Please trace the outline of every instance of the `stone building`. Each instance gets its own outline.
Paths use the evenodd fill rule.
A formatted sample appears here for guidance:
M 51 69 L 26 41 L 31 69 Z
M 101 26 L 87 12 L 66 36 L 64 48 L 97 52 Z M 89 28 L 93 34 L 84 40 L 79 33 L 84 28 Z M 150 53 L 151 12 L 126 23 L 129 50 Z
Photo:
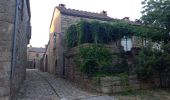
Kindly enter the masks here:
M 47 70 L 49 63 L 49 58 L 48 60 L 49 56 L 48 58 L 49 53 L 48 49 L 49 51 L 49 41 L 48 43 L 45 47 L 44 54 L 41 60 L 40 61 L 40 70 L 44 72 L 47 72 Z
M 48 48 L 48 62 L 49 60 L 47 71 L 51 73 L 56 74 L 56 73 L 62 76 L 64 75 L 64 51 L 67 49 L 65 43 L 64 38 L 65 32 L 68 28 L 70 26 L 79 22 L 80 21 L 84 20 L 91 21 L 95 21 L 108 22 L 113 20 L 111 17 L 107 16 L 107 12 L 105 11 L 100 12 L 102 13 L 95 13 L 84 11 L 82 11 L 71 9 L 66 8 L 64 4 L 60 4 L 59 6 L 55 7 L 53 15 L 51 22 L 50 31 L 50 40 Z
M 27 54 L 28 64 L 27 68 L 32 69 L 38 68 L 39 70 L 40 66 L 40 61 L 43 56 L 45 52 L 45 48 L 39 47 L 41 48 L 37 47 L 33 47 L 31 46 L 27 48 Z
M 29 0 L 1 0 L 0 3 L 0 100 L 8 100 L 12 99 L 12 98 L 18 90 L 22 83 L 25 78 L 25 75 L 27 63 L 27 44 L 28 44 L 31 37 L 31 28 L 30 19 L 31 17 Z

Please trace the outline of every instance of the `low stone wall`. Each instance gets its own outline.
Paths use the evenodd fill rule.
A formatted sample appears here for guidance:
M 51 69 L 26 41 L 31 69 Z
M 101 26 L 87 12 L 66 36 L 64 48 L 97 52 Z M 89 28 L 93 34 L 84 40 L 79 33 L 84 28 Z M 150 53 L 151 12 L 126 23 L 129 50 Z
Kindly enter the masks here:
M 99 92 L 110 94 L 115 93 L 123 92 L 131 90 L 146 89 L 151 88 L 153 87 L 152 83 L 147 81 L 148 82 L 143 82 L 138 80 L 136 76 L 129 76 L 127 80 L 127 84 L 125 85 L 122 80 L 121 77 L 116 77 L 117 76 L 113 77 L 102 77 L 101 76 L 100 81 L 98 85 L 100 85 L 97 87 L 100 87 L 96 90 Z
M 146 82 L 139 81 L 136 76 L 129 76 L 127 80 L 128 80 L 127 82 L 128 86 L 125 86 L 120 77 L 105 77 L 90 79 L 84 74 L 81 72 L 80 71 L 76 65 L 75 60 L 78 53 L 78 47 L 74 47 L 67 52 L 65 54 L 64 61 L 65 59 L 64 72 L 64 77 L 69 80 L 83 87 L 84 88 L 91 90 L 94 90 L 103 93 L 111 94 L 113 93 L 117 93 L 125 91 L 127 91 L 127 89 L 135 90 L 140 89 L 145 89 L 150 88 L 154 86 L 151 82 L 146 81 Z M 113 52 L 115 53 L 119 53 L 119 49 L 112 45 L 112 46 L 107 45 L 109 46 L 105 46 Z M 90 44 L 86 44 L 84 46 L 88 45 Z

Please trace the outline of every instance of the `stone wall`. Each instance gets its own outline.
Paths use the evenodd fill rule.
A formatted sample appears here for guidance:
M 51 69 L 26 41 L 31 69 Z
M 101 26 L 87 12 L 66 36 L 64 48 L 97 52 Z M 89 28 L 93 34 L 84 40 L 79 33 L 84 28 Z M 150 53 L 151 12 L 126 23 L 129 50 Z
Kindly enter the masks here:
M 28 32 L 30 32 L 30 29 L 28 29 L 30 24 L 30 17 L 28 7 L 27 0 L 19 0 L 18 17 L 17 25 L 16 30 L 17 30 L 16 33 L 16 46 L 15 44 L 16 48 L 15 57 L 12 57 L 16 60 L 15 64 L 12 69 L 11 86 L 11 94 L 12 96 L 15 95 L 15 94 L 19 88 L 25 78 L 26 69 L 27 63 L 27 44 L 29 40 L 28 34 L 32 34 Z
M 89 79 L 86 75 L 81 72 L 80 71 L 76 65 L 75 60 L 76 60 L 76 56 L 78 53 L 78 47 L 76 47 L 69 49 L 66 53 L 65 51 L 64 61 L 64 65 L 63 69 L 64 69 L 63 73 L 65 78 L 70 80 L 76 83 L 79 83 L 85 87 L 89 88 L 90 86 L 90 88 L 95 90 L 97 88 L 95 87 L 94 86 L 95 82 L 93 80 L 89 80 Z M 111 52 L 116 53 L 120 53 L 120 49 L 119 51 L 120 48 L 117 47 L 116 44 L 112 43 L 112 45 L 106 45 L 106 49 L 107 48 L 111 50 Z M 116 62 L 119 58 L 115 59 L 114 58 L 113 62 Z M 86 43 L 88 44 L 83 44 L 83 46 L 86 46 L 91 44 Z M 89 84 L 86 84 L 87 83 Z
M 151 88 L 154 87 L 154 86 L 151 81 L 147 81 L 143 82 L 144 81 L 139 81 L 136 76 L 132 75 L 127 78 L 127 83 L 125 82 L 123 81 L 122 77 L 114 76 L 116 77 L 103 77 L 99 78 L 98 85 L 99 86 L 95 89 L 99 92 L 105 93 L 108 94 L 112 94 L 116 93 L 125 92 L 132 90 L 145 89 Z M 126 83 L 126 85 L 124 84 Z
M 84 88 L 91 90 L 94 90 L 100 92 L 109 94 L 123 92 L 123 91 L 127 91 L 127 89 L 135 90 L 140 89 L 146 89 L 159 86 L 159 83 L 158 76 L 154 76 L 153 79 L 154 80 L 143 81 L 139 81 L 136 76 L 129 76 L 127 80 L 128 80 L 127 83 L 129 85 L 124 85 L 126 84 L 122 83 L 123 81 L 121 77 L 107 77 L 95 78 L 91 79 L 86 76 L 86 75 L 81 72 L 80 71 L 76 65 L 75 60 L 78 53 L 78 47 L 73 47 L 75 48 L 72 48 L 66 52 L 64 57 L 65 59 L 65 64 L 63 68 L 64 68 L 64 77 L 69 80 L 72 81 L 77 84 L 83 87 Z M 113 45 L 115 43 L 111 43 L 113 44 L 111 45 L 106 45 L 106 48 L 110 49 L 113 53 L 118 53 L 121 51 L 115 46 L 117 45 Z M 91 44 L 82 44 L 85 46 Z M 115 58 L 115 60 L 113 62 L 117 60 Z M 120 59 L 119 57 L 118 59 Z
M 9 99 L 10 89 L 10 79 L 11 67 L 11 63 L 12 51 L 11 53 L 12 47 L 12 34 L 14 26 L 14 22 L 15 10 L 15 2 L 13 1 L 5 0 L 1 0 L 0 3 L 0 100 L 7 100 Z
M 27 49 L 27 43 L 29 43 L 30 35 L 31 34 L 27 32 L 29 31 L 30 33 L 30 20 L 28 15 L 27 0 L 19 0 L 19 4 L 20 6 L 18 7 L 19 11 L 18 15 L 16 31 L 16 47 L 15 51 L 17 52 L 14 52 L 16 56 L 15 57 L 13 56 L 14 60 L 15 58 L 13 65 L 11 65 L 12 59 L 13 45 L 13 40 L 15 21 L 15 15 L 16 1 L 14 0 L 1 0 L 0 3 L 0 100 L 6 100 L 11 99 L 12 96 L 15 95 L 15 94 L 20 86 L 25 76 L 25 68 L 27 64 L 27 53 L 26 55 Z M 25 2 L 23 3 L 22 1 L 23 1 Z

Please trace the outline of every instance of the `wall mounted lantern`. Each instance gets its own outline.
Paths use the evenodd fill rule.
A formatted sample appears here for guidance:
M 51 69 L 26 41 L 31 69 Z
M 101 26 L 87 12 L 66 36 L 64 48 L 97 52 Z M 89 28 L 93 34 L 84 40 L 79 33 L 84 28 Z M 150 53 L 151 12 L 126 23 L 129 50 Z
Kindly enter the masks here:
M 53 49 L 56 49 L 56 43 L 57 33 L 53 33 Z

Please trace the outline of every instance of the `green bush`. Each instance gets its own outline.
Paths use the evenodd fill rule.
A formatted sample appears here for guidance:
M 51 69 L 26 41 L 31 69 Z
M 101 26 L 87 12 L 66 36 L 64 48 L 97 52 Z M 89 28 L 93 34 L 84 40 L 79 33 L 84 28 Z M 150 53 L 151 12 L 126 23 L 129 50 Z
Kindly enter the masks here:
M 169 49 L 168 49 L 170 45 L 169 44 L 165 44 L 167 45 L 164 45 L 162 50 L 155 50 L 152 48 L 151 47 L 143 48 L 140 52 L 138 56 L 136 67 L 136 72 L 138 76 L 139 79 L 145 80 L 150 79 L 152 75 L 157 74 L 159 75 L 160 83 L 160 87 L 162 87 L 162 83 L 166 83 L 161 79 L 165 78 L 164 79 L 168 79 L 168 77 L 169 77 L 167 73 L 169 73 L 170 71 L 170 58 Z M 165 81 L 167 80 L 163 80 Z
M 97 74 L 98 73 L 102 72 L 103 67 L 104 68 L 111 67 L 112 65 L 112 61 L 113 57 L 111 52 L 102 45 L 90 44 L 92 45 L 80 46 L 79 49 L 79 53 L 77 57 L 76 61 L 80 70 L 86 74 L 90 77 L 91 77 Z
M 88 45 L 83 45 L 79 46 L 79 53 L 76 59 L 75 60 L 77 65 L 82 72 L 86 74 L 90 77 L 97 76 L 108 76 L 121 73 L 128 72 L 128 65 L 126 60 L 122 60 L 121 56 L 120 55 L 111 53 L 112 52 L 103 45 L 101 44 L 90 44 Z M 120 61 L 117 61 L 117 63 L 113 63 L 113 60 L 116 59 L 118 60 L 119 57 L 120 59 L 121 57 Z

